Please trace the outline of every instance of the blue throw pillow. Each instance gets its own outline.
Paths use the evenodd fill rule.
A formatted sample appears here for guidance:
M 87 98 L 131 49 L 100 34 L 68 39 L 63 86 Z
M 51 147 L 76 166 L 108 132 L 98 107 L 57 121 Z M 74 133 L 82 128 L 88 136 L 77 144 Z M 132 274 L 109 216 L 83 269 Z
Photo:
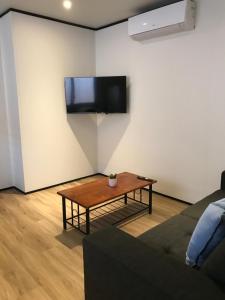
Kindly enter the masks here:
M 225 199 L 223 199 L 210 204 L 204 212 L 199 220 L 190 240 L 186 255 L 186 264 L 195 267 L 200 267 L 210 254 L 216 247 L 225 237 L 225 224 L 224 220 L 225 216 Z

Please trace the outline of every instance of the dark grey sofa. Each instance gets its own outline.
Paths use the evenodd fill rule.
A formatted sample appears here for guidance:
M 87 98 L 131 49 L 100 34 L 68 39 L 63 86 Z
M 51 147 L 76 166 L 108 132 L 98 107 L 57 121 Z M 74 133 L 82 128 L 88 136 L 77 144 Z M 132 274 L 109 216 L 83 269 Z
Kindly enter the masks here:
M 200 270 L 195 270 L 185 265 L 185 255 L 190 238 L 199 218 L 209 203 L 220 199 L 225 198 L 225 172 L 223 172 L 221 179 L 221 188 L 202 200 L 196 204 L 189 207 L 180 214 L 146 232 L 137 238 L 131 236 L 114 227 L 111 227 L 86 237 L 83 241 L 84 261 L 85 291 L 85 300 L 92 300 L 166 300 L 175 299 L 208 300 L 225 299 L 225 276 L 225 271 L 218 271 L 218 276 L 212 276 L 208 271 L 208 267 Z M 223 251 L 223 256 L 225 259 L 225 240 L 220 245 L 220 252 Z M 216 260 L 217 266 L 221 263 Z M 223 276 L 224 278 L 217 278 Z

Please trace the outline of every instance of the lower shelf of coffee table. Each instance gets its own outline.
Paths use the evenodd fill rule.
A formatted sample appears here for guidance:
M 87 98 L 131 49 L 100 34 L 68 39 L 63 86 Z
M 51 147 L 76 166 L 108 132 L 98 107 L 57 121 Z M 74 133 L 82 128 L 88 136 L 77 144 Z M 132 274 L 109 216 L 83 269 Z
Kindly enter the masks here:
M 125 202 L 125 198 L 123 197 L 115 199 L 114 200 L 92 208 L 89 211 L 90 234 L 107 226 L 116 225 L 122 223 L 127 220 L 135 216 L 145 212 L 149 209 L 149 204 L 142 202 L 142 191 L 139 196 L 141 200 L 134 199 L 128 195 L 126 203 Z M 86 212 L 80 212 L 80 208 L 73 209 L 75 204 L 71 202 L 71 208 L 72 216 L 66 219 L 66 223 L 75 228 L 86 234 L 86 226 L 87 222 L 86 217 Z

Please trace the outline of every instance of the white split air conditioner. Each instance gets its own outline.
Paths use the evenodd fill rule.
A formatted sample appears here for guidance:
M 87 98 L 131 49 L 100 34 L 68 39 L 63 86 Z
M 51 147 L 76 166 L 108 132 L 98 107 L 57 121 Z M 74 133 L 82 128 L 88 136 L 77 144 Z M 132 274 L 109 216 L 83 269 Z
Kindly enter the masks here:
M 192 0 L 185 0 L 169 5 L 129 18 L 128 23 L 128 35 L 137 40 L 142 40 L 169 34 L 184 31 L 192 30 L 195 26 L 195 2 Z

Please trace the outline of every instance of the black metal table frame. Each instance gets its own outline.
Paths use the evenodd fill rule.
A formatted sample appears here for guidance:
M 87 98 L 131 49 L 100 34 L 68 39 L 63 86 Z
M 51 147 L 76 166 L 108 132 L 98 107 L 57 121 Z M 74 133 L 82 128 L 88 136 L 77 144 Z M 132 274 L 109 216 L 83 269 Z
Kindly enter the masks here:
M 86 208 L 82 206 L 85 210 L 85 212 L 81 213 L 80 212 L 80 205 L 74 201 L 71 200 L 63 196 L 62 197 L 62 207 L 63 225 L 63 229 L 67 231 L 67 225 L 69 225 L 77 229 L 83 233 L 87 235 L 88 234 L 90 234 L 90 224 L 91 226 L 90 217 L 90 213 L 95 210 L 99 209 L 105 206 L 121 200 L 123 199 L 125 204 L 127 204 L 128 199 L 142 204 L 145 207 L 127 216 L 120 219 L 114 223 L 110 225 L 115 225 L 121 223 L 127 219 L 128 219 L 148 209 L 148 213 L 151 214 L 152 212 L 152 185 L 149 185 L 149 189 L 143 188 L 140 189 L 140 198 L 141 199 L 137 200 L 135 194 L 137 189 L 132 191 L 134 196 L 133 198 L 129 197 L 128 195 L 130 192 L 123 195 L 122 197 L 114 199 L 107 201 L 101 205 L 95 206 L 91 208 Z M 67 218 L 66 205 L 66 200 L 70 201 L 71 207 L 71 217 Z M 142 202 L 142 190 L 147 190 L 148 192 L 148 203 L 146 203 Z M 74 210 L 74 204 L 78 205 L 77 206 L 77 213 L 78 214 L 74 215 L 75 208 Z M 85 222 L 81 223 L 81 219 L 85 214 Z M 85 231 L 81 229 L 81 225 L 82 225 L 85 224 L 86 231 L 85 229 Z M 108 214 L 109 214 L 113 211 L 107 211 L 107 213 L 103 214 L 100 215 L 102 216 Z M 74 219 L 78 219 L 77 220 L 78 225 L 74 225 Z M 99 216 L 96 217 L 91 220 L 98 218 Z

